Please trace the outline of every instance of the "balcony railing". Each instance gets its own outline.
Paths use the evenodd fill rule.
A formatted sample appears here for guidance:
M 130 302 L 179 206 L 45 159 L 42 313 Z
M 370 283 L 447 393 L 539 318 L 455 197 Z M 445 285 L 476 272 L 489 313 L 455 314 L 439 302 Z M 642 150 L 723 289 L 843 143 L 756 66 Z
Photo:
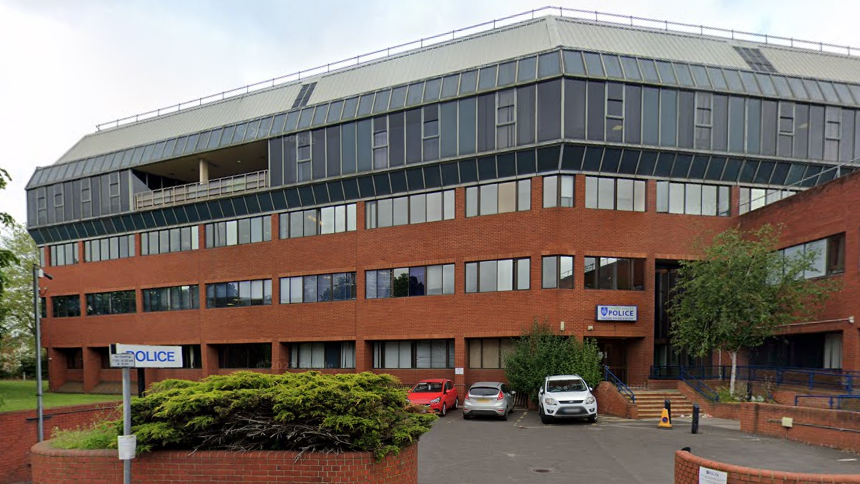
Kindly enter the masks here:
M 188 203 L 200 200 L 216 198 L 238 193 L 264 189 L 268 187 L 268 170 L 261 171 L 211 180 L 207 183 L 196 183 L 177 186 L 135 194 L 135 210 L 143 210 Z

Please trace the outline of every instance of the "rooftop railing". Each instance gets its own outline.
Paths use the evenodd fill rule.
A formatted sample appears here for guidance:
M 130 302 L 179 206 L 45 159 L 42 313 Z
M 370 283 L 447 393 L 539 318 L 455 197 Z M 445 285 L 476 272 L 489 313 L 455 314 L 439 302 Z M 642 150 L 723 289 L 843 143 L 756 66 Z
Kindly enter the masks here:
M 208 183 L 194 183 L 145 192 L 135 194 L 135 210 L 143 210 L 193 202 L 200 200 L 220 197 L 237 193 L 264 189 L 268 187 L 268 170 L 210 180 Z
M 551 15 L 601 23 L 635 27 L 707 37 L 717 37 L 814 51 L 848 55 L 860 55 L 860 49 L 854 47 L 715 27 L 595 11 L 551 6 L 546 6 L 420 39 L 400 44 L 262 81 L 157 109 L 95 125 L 98 131 L 125 125 L 240 96 L 261 90 L 319 75 L 351 68 L 404 53 L 413 49 L 421 48 L 475 34 L 505 27 L 518 22 Z

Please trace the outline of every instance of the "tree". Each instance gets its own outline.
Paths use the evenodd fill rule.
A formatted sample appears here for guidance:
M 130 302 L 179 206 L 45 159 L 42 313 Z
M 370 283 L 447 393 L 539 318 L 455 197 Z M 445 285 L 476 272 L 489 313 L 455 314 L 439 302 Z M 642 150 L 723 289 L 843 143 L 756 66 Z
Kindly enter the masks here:
M 546 376 L 561 374 L 578 374 L 593 388 L 601 381 L 601 356 L 595 341 L 591 339 L 580 341 L 573 337 L 555 334 L 546 321 L 540 324 L 536 319 L 532 325 L 515 343 L 513 351 L 503 356 L 505 363 L 505 375 L 512 388 L 528 395 L 532 401 L 537 401 L 538 391 L 542 385 Z
M 768 338 L 774 336 L 783 326 L 809 317 L 819 310 L 831 292 L 837 289 L 839 281 L 829 280 L 811 281 L 804 279 L 804 272 L 813 268 L 813 262 L 818 255 L 813 250 L 786 258 L 778 250 L 779 230 L 770 225 L 765 225 L 756 230 L 744 232 L 736 227 L 716 235 L 710 245 L 704 249 L 704 259 L 681 262 L 676 286 L 668 309 L 672 322 L 670 333 L 674 345 L 698 357 L 705 357 L 714 349 L 729 352 L 732 364 L 730 391 L 734 394 L 738 353 L 742 350 L 758 347 Z
M 3 270 L 6 281 L 5 291 L 0 297 L 0 349 L 3 357 L 9 359 L 11 364 L 2 365 L 13 372 L 17 372 L 24 356 L 31 356 L 35 342 L 35 321 L 33 304 L 32 271 L 33 264 L 39 264 L 39 254 L 35 243 L 23 226 L 14 223 L 0 234 L 0 250 L 5 250 L 16 254 L 16 260 Z
M 2 297 L 7 280 L 6 268 L 17 262 L 17 259 L 14 252 L 5 248 L 0 248 L 0 297 Z M 14 219 L 8 213 L 0 212 L 0 228 L 14 226 Z M 5 189 L 8 181 L 11 181 L 11 178 L 6 170 L 0 168 L 0 190 Z

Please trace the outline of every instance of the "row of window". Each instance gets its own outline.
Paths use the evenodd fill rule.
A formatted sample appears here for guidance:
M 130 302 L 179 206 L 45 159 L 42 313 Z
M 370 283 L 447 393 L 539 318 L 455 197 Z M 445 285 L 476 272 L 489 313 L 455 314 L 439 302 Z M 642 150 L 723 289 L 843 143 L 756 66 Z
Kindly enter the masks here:
M 356 299 L 356 272 L 324 274 L 280 278 L 280 304 L 288 304 L 322 302 L 352 300 Z
M 722 216 L 730 216 L 730 188 L 726 186 L 720 186 L 691 183 L 657 182 L 657 212 L 680 214 Z
M 197 225 L 187 227 L 175 228 L 146 232 L 141 233 L 141 255 L 153 255 L 183 251 L 197 250 L 199 247 L 199 229 Z
M 206 248 L 230 246 L 267 241 L 271 241 L 271 217 L 267 216 L 260 216 L 220 222 L 210 223 L 205 225 Z
M 433 192 L 366 202 L 365 206 L 366 214 L 366 227 L 370 229 L 455 219 L 455 190 L 449 190 L 445 191 Z
M 206 285 L 206 308 L 238 307 L 267 305 L 272 305 L 272 282 L 269 278 L 260 280 L 253 280 L 226 282 Z
M 181 286 L 147 289 L 142 289 L 143 305 L 143 312 L 149 312 L 166 311 L 199 309 L 199 290 L 198 285 L 186 285 Z
M 84 241 L 84 258 L 85 262 L 94 262 L 126 258 L 135 256 L 135 250 L 134 235 L 124 235 Z
M 814 253 L 810 269 L 804 271 L 803 277 L 808 279 L 842 273 L 844 272 L 845 264 L 845 234 L 841 233 L 829 237 L 785 248 L 778 251 L 783 257 L 790 258 L 799 256 L 803 254 L 810 253 Z
M 339 233 L 356 230 L 356 203 L 283 213 L 279 215 L 279 235 L 281 239 L 304 237 L 327 234 Z
M 366 299 L 452 294 L 454 293 L 454 264 L 436 265 L 366 271 Z

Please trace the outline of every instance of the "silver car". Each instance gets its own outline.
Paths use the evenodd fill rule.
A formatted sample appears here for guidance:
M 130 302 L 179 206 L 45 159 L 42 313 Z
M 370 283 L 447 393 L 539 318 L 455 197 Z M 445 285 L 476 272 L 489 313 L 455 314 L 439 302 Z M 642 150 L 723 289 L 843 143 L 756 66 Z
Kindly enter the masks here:
M 492 416 L 507 420 L 508 414 L 514 409 L 514 401 L 513 397 L 517 392 L 510 390 L 506 384 L 499 382 L 477 382 L 471 386 L 466 395 L 463 404 L 463 419 L 469 419 L 473 416 L 479 415 Z

